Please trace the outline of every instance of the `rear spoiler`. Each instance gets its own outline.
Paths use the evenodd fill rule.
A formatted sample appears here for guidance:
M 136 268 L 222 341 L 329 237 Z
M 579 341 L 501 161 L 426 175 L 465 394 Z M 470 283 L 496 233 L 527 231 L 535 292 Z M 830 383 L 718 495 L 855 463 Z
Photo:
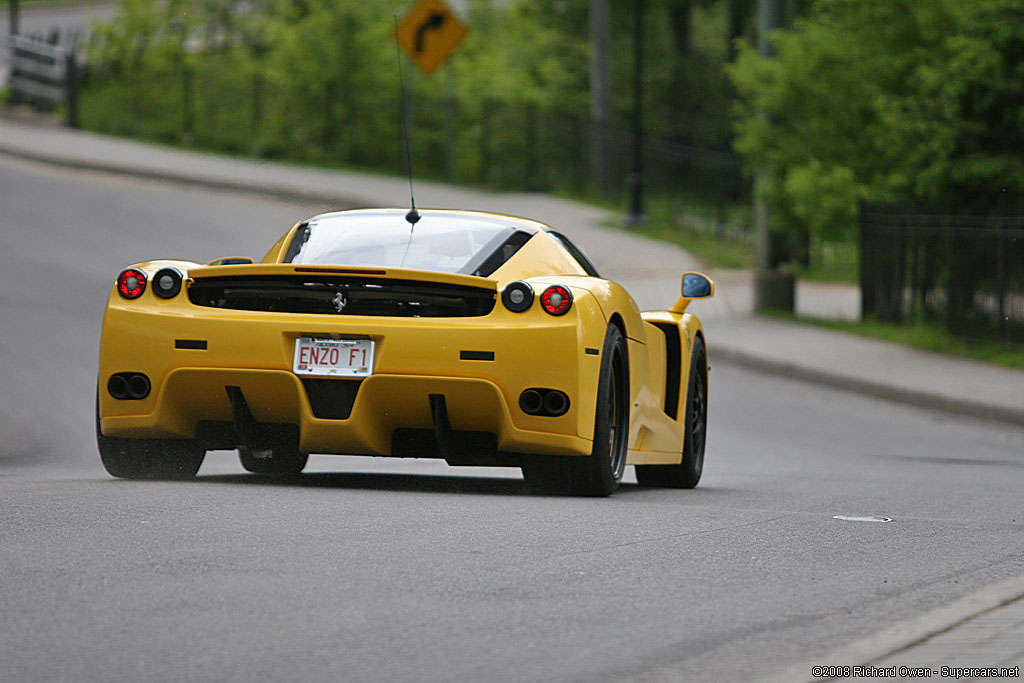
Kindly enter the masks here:
M 398 268 L 304 264 L 232 264 L 230 265 L 211 265 L 189 268 L 188 277 L 195 279 L 226 277 L 297 276 L 307 275 L 316 276 L 360 277 L 428 282 L 479 288 L 497 291 L 497 281 L 493 279 L 454 273 Z

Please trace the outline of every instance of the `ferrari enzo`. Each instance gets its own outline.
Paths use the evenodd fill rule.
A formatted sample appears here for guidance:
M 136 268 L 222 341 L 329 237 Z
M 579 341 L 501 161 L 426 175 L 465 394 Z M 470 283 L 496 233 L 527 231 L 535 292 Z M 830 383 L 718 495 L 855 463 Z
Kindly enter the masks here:
M 388 209 L 330 212 L 297 223 L 280 238 L 258 264 L 247 258 L 224 258 L 205 264 L 175 260 L 139 262 L 120 271 L 109 296 L 102 331 L 96 406 L 97 441 L 102 463 L 112 476 L 127 478 L 189 478 L 196 474 L 208 450 L 237 449 L 243 468 L 257 474 L 287 476 L 301 473 L 310 453 L 443 458 L 451 465 L 520 466 L 526 481 L 544 492 L 607 496 L 617 489 L 626 465 L 634 465 L 640 485 L 690 488 L 699 482 L 704 460 L 708 388 L 708 358 L 703 326 L 686 308 L 692 300 L 713 295 L 714 283 L 701 273 L 683 273 L 679 300 L 665 311 L 641 312 L 622 286 L 601 277 L 586 256 L 565 236 L 538 221 L 480 212 Z

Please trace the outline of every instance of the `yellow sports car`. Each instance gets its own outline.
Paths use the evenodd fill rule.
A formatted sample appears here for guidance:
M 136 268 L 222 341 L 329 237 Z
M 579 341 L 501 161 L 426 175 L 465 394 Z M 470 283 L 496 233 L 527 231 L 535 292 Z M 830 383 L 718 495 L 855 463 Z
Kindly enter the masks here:
M 104 467 L 113 476 L 131 478 L 183 478 L 195 476 L 207 450 L 237 448 L 245 470 L 268 475 L 296 475 L 304 468 L 309 453 L 442 458 L 452 465 L 520 466 L 527 481 L 548 492 L 607 496 L 617 488 L 628 463 L 643 486 L 694 487 L 702 474 L 706 431 L 708 368 L 704 332 L 697 318 L 685 310 L 692 299 L 712 296 L 714 283 L 701 273 L 683 273 L 681 298 L 668 310 L 642 313 L 622 286 L 600 277 L 590 261 L 565 236 L 540 223 L 517 217 L 467 211 L 386 209 L 330 212 L 297 223 L 276 242 L 259 264 L 247 258 L 225 258 L 207 264 L 162 260 L 137 263 L 120 272 L 109 297 L 102 331 L 96 413 L 98 447 Z

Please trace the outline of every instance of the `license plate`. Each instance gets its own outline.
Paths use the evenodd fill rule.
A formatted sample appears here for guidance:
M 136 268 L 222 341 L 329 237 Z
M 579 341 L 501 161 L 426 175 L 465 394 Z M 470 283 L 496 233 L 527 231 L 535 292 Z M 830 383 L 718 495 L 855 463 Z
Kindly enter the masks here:
M 294 355 L 293 370 L 298 375 L 351 377 L 371 376 L 373 370 L 374 342 L 370 339 L 344 339 L 301 337 L 296 340 Z

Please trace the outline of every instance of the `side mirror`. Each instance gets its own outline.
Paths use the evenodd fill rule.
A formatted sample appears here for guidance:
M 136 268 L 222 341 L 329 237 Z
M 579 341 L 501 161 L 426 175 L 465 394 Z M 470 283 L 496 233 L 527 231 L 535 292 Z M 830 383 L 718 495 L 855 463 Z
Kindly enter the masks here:
M 223 257 L 212 261 L 207 264 L 209 266 L 236 265 L 254 264 L 254 260 L 249 257 Z
M 689 299 L 706 298 L 713 296 L 714 292 L 714 283 L 706 276 L 700 273 L 694 272 L 687 272 L 682 276 L 681 289 L 681 296 Z
M 713 296 L 714 292 L 714 283 L 711 279 L 704 275 L 696 272 L 688 272 L 683 274 L 681 282 L 681 297 L 668 311 L 680 314 L 684 313 L 690 302 L 695 299 L 706 298 Z

